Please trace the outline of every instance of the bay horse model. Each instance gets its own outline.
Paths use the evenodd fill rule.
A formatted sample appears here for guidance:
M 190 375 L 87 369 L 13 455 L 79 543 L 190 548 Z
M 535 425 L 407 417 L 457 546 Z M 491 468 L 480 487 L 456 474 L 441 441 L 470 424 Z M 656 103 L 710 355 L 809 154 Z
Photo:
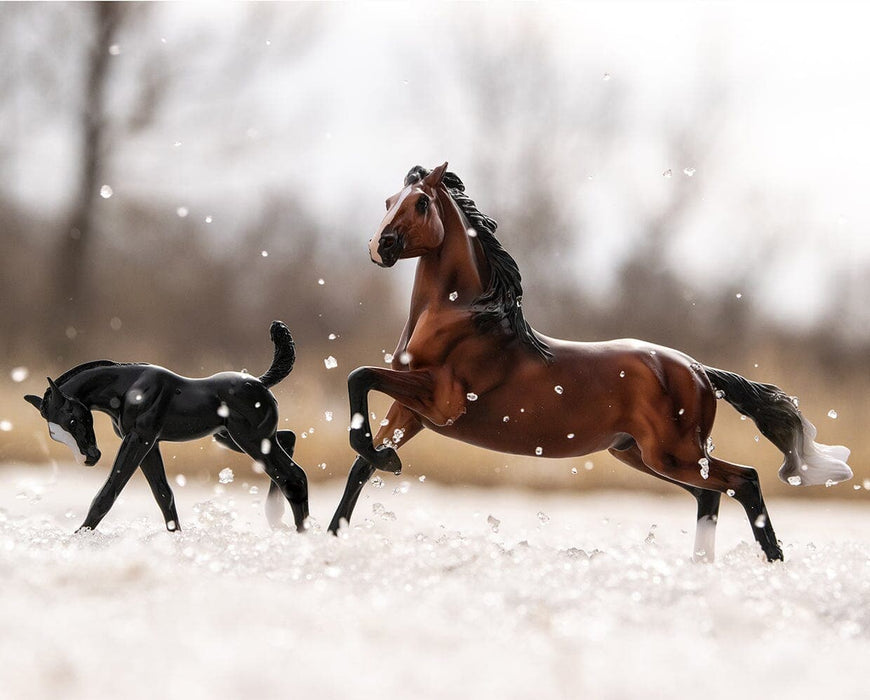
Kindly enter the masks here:
M 815 443 L 816 428 L 798 411 L 795 401 L 775 386 L 753 382 L 733 373 L 709 368 L 676 350 L 631 339 L 586 343 L 552 339 L 536 333 L 523 317 L 521 277 L 516 263 L 495 238 L 496 222 L 481 213 L 464 191 L 464 185 L 444 164 L 431 172 L 417 165 L 406 176 L 403 190 L 386 200 L 387 212 L 369 246 L 371 260 L 386 268 L 403 258 L 419 257 L 408 317 L 390 368 L 360 367 L 349 374 L 348 383 L 351 416 L 350 444 L 359 455 L 350 471 L 346 488 L 329 528 L 334 534 L 349 519 L 362 488 L 376 469 L 398 473 L 402 466 L 395 449 L 425 428 L 479 446 L 509 453 L 550 457 L 574 457 L 605 449 L 629 466 L 686 488 L 697 500 L 696 558 L 712 560 L 721 493 L 733 496 L 746 511 L 755 538 L 769 561 L 783 558 L 762 497 L 756 470 L 714 458 L 707 447 L 719 397 L 756 422 L 760 432 L 786 455 L 779 476 L 790 484 L 838 483 L 853 476 L 846 462 L 850 450 Z M 373 441 L 367 401 L 371 389 L 395 399 Z
M 221 445 L 246 454 L 261 464 L 272 481 L 266 503 L 266 516 L 271 526 L 278 527 L 283 511 L 282 495 L 289 501 L 297 530 L 302 531 L 308 512 L 307 475 L 292 459 L 296 436 L 290 430 L 278 430 L 278 404 L 269 389 L 290 374 L 295 361 L 295 346 L 287 326 L 274 320 L 269 331 L 275 347 L 272 365 L 259 379 L 242 372 L 224 372 L 200 379 L 187 378 L 155 365 L 101 360 L 78 365 L 50 382 L 43 398 L 31 394 L 23 397 L 40 411 L 54 440 L 68 445 L 77 459 L 92 467 L 101 457 L 94 435 L 92 409 L 108 414 L 122 442 L 107 481 L 95 498 L 80 529 L 94 529 L 103 519 L 137 467 L 141 467 L 170 531 L 180 529 L 173 494 L 168 482 L 159 448 L 160 441 L 186 441 L 212 435 Z

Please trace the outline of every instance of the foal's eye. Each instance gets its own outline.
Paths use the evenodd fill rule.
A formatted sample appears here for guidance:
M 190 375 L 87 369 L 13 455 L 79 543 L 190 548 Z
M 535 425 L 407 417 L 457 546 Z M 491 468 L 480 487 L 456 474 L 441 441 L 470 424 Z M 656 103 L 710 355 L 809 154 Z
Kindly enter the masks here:
M 390 200 L 388 199 L 386 200 L 385 201 L 385 207 L 388 212 L 390 208 Z
M 76 423 L 75 419 L 70 419 L 69 424 L 70 428 L 71 427 Z
M 429 206 L 429 199 L 426 195 L 422 195 L 417 201 L 416 206 L 417 211 L 421 214 L 425 214 Z

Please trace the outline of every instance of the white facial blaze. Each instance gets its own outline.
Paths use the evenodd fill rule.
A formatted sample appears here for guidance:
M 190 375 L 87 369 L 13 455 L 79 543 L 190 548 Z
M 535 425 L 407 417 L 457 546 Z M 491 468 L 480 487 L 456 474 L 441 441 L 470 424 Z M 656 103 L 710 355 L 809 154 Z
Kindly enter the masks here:
M 383 261 L 378 251 L 380 238 L 384 230 L 390 225 L 403 201 L 411 194 L 414 186 L 407 186 L 399 195 L 395 203 L 387 212 L 379 226 L 376 233 L 370 241 L 369 246 L 370 256 L 372 260 L 378 263 L 382 263 Z
M 70 448 L 76 460 L 79 464 L 83 464 L 86 456 L 80 452 L 73 436 L 59 425 L 55 423 L 49 422 L 48 425 L 51 439 L 66 445 Z

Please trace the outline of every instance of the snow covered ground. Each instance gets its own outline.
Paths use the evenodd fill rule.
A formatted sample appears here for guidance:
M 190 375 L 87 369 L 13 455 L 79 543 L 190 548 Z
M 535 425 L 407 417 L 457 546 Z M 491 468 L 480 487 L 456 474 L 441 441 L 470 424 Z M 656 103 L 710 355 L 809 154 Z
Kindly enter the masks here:
M 7 698 L 287 698 L 447 698 L 867 697 L 870 644 L 870 506 L 775 500 L 768 505 L 788 561 L 773 566 L 760 561 L 750 540 L 749 524 L 734 502 L 722 503 L 716 564 L 692 564 L 694 502 L 682 493 L 669 497 L 622 493 L 579 495 L 445 487 L 413 478 L 385 477 L 381 486 L 367 485 L 352 528 L 340 539 L 322 531 L 338 499 L 340 484 L 312 486 L 313 528 L 305 535 L 267 530 L 262 510 L 265 482 L 251 473 L 223 486 L 193 480 L 175 490 L 184 532 L 167 534 L 142 478 L 137 474 L 97 533 L 72 535 L 106 472 L 65 465 L 28 470 L 0 469 L 0 696 Z

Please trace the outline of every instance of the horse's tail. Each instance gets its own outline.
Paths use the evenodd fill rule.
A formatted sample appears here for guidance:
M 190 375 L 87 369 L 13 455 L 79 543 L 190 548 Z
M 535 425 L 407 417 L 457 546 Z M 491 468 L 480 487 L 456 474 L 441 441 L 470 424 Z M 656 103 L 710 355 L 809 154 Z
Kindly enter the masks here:
M 717 398 L 723 398 L 739 412 L 753 420 L 762 434 L 784 453 L 785 459 L 779 470 L 779 479 L 792 485 L 835 484 L 849 479 L 854 475 L 846 462 L 851 451 L 843 446 L 832 446 L 816 443 L 814 439 L 817 433 L 816 427 L 804 417 L 797 407 L 797 398 L 789 396 L 775 385 L 757 383 L 731 372 L 703 367 L 716 392 Z
M 274 386 L 282 380 L 292 371 L 296 359 L 295 344 L 289 330 L 285 324 L 277 320 L 272 322 L 270 329 L 270 335 L 275 347 L 273 360 L 269 369 L 258 380 L 268 388 Z

